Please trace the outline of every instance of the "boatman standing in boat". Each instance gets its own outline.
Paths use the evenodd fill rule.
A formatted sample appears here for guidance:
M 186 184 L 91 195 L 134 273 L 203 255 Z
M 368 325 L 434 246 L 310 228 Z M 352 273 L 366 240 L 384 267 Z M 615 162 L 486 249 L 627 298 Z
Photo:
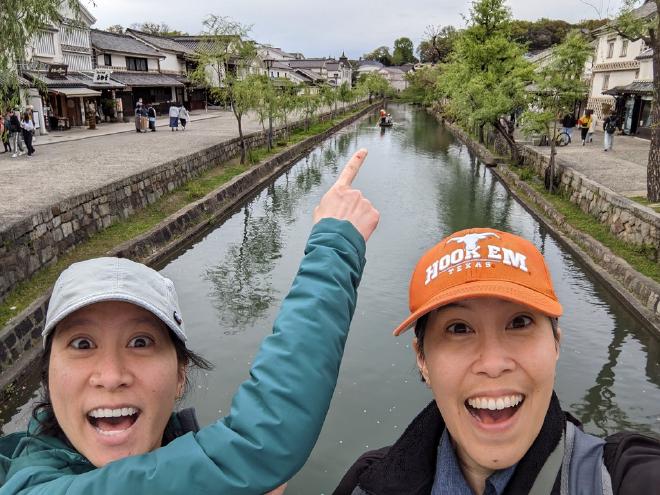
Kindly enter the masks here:
M 385 109 L 381 109 L 380 112 L 380 123 L 385 125 L 387 117 L 387 111 L 386 113 Z
M 492 229 L 474 228 L 450 235 L 423 255 L 413 273 L 409 290 L 410 315 L 393 332 L 398 335 L 414 325 L 413 345 L 421 378 L 431 390 L 435 399 L 414 420 L 394 445 L 362 455 L 344 477 L 333 495 L 380 495 L 403 494 L 426 495 L 621 495 L 660 495 L 660 441 L 637 433 L 621 432 L 603 439 L 584 433 L 578 420 L 562 410 L 553 389 L 561 339 L 558 318 L 562 313 L 544 258 L 531 242 L 514 235 Z
M 172 282 L 145 265 L 118 258 L 98 258 L 74 264 L 60 275 L 52 292 L 43 333 L 42 396 L 27 431 L 0 438 L 0 495 L 205 494 L 262 495 L 274 489 L 277 495 L 283 493 L 283 483 L 294 475 L 305 462 L 318 437 L 332 397 L 365 263 L 365 244 L 378 223 L 379 213 L 351 184 L 365 158 L 366 149 L 357 152 L 314 211 L 314 224 L 299 271 L 274 323 L 273 333 L 265 338 L 249 372 L 249 377 L 235 393 L 229 415 L 200 430 L 192 412 L 172 412 L 187 388 L 189 367 L 208 368 L 208 363 L 193 353 L 186 343 L 189 332 Z

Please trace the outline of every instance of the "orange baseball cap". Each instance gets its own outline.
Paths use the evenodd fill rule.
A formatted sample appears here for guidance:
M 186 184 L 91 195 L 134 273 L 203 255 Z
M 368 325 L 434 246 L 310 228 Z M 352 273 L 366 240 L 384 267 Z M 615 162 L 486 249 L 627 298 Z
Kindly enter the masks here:
M 409 306 L 411 314 L 394 330 L 394 335 L 398 335 L 410 327 L 422 316 L 442 306 L 460 300 L 478 297 L 494 297 L 522 304 L 551 317 L 559 317 L 562 313 L 562 307 L 555 294 L 549 272 L 542 255 L 530 241 L 509 233 L 487 228 L 473 228 L 457 232 L 445 238 L 425 253 L 415 267 L 409 287 Z

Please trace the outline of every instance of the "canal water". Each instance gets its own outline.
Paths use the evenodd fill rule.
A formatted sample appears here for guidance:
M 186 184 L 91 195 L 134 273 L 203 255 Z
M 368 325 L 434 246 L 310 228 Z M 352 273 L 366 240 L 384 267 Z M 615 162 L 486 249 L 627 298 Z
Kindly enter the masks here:
M 216 370 L 197 377 L 185 405 L 195 405 L 202 425 L 228 413 L 232 394 L 247 375 L 261 339 L 269 333 L 278 308 L 296 272 L 312 222 L 312 210 L 353 152 L 365 146 L 370 153 L 355 183 L 381 212 L 381 223 L 368 245 L 366 269 L 335 395 L 319 441 L 304 468 L 290 483 L 287 494 L 330 494 L 350 464 L 364 451 L 393 443 L 413 417 L 431 400 L 431 393 L 418 378 L 411 343 L 412 331 L 396 339 L 390 333 L 407 313 L 408 280 L 418 256 L 444 236 L 462 228 L 481 226 L 510 231 L 532 240 L 547 259 L 565 315 L 560 321 L 563 337 L 556 389 L 563 406 L 584 422 L 587 431 L 601 435 L 628 428 L 660 436 L 660 343 L 596 279 L 497 182 L 485 166 L 426 113 L 405 105 L 391 105 L 395 126 L 385 130 L 378 129 L 374 117 L 358 122 L 324 142 L 212 232 L 186 249 L 161 270 L 176 283 L 192 347 L 216 365 Z M 27 398 L 5 413 L 4 433 L 23 428 L 33 398 Z

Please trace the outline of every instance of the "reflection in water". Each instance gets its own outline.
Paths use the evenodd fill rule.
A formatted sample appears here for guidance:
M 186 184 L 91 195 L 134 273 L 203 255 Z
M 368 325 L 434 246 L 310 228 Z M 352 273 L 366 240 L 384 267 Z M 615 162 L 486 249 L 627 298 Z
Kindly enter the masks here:
M 277 293 L 272 284 L 270 273 L 276 265 L 274 261 L 281 257 L 284 245 L 282 229 L 284 225 L 295 221 L 295 210 L 300 200 L 308 194 L 311 189 L 319 185 L 324 170 L 334 174 L 337 172 L 337 151 L 330 145 L 306 157 L 304 166 L 296 168 L 295 176 L 291 178 L 291 171 L 285 172 L 283 179 L 269 185 L 257 215 L 253 213 L 254 199 L 243 208 L 243 230 L 240 243 L 231 244 L 219 264 L 207 269 L 206 277 L 212 284 L 211 298 L 227 335 L 243 332 L 245 328 L 264 316 L 276 298 Z M 337 146 L 347 147 L 351 137 L 343 135 L 332 143 Z

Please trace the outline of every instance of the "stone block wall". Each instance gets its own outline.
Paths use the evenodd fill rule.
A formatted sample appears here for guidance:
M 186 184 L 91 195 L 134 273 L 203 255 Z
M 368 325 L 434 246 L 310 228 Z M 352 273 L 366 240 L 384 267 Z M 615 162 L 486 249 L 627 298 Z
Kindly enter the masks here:
M 616 193 L 609 189 L 591 180 L 566 164 L 562 163 L 561 159 L 557 159 L 557 173 L 560 178 L 560 186 L 561 190 L 571 202 L 579 206 L 582 211 L 592 216 L 607 226 L 616 237 L 632 245 L 646 247 L 650 255 L 654 257 L 656 262 L 660 263 L 660 214 Z M 533 168 L 543 178 L 548 165 L 549 158 L 527 146 L 523 146 L 520 151 L 525 165 Z
M 115 182 L 90 192 L 66 199 L 14 224 L 0 227 L 0 303 L 19 282 L 26 280 L 41 268 L 56 262 L 60 256 L 87 239 L 93 234 L 107 228 L 119 220 L 127 218 L 140 209 L 156 201 L 165 194 L 184 184 L 215 165 L 240 155 L 240 140 L 236 138 L 163 164 L 149 170 Z M 248 148 L 252 149 L 266 145 L 266 135 L 262 132 L 245 135 Z M 299 121 L 289 125 L 289 130 L 302 127 L 303 122 Z M 285 131 L 282 127 L 273 131 L 275 140 Z M 320 121 L 328 120 L 332 114 L 326 113 L 319 117 Z

